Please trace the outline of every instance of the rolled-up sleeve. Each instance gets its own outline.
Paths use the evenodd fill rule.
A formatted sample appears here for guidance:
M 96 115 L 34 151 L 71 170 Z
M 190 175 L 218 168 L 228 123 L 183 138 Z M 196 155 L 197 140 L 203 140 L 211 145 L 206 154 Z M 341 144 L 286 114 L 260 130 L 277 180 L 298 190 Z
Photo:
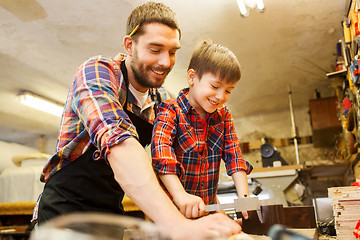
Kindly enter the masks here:
M 97 146 L 100 151 L 99 158 L 104 157 L 108 154 L 111 147 L 130 137 L 138 137 L 137 133 L 128 116 L 124 111 L 119 101 L 119 96 L 120 86 L 119 81 L 114 74 L 112 68 L 108 63 L 97 60 L 88 62 L 81 69 L 80 67 L 75 77 L 76 79 L 75 83 L 71 109 L 80 119 L 80 121 L 89 135 L 91 143 Z
M 236 172 L 240 171 L 244 171 L 248 174 L 250 174 L 253 168 L 253 167 L 248 161 L 244 160 L 241 152 L 239 139 L 237 137 L 234 126 L 232 118 L 230 111 L 226 111 L 225 120 L 225 134 L 224 138 L 223 159 L 225 162 L 226 169 L 229 176 Z
M 181 163 L 177 161 L 173 146 L 173 142 L 175 138 L 177 128 L 175 118 L 176 120 L 176 113 L 169 102 L 174 100 L 173 99 L 160 103 L 157 113 L 157 116 L 154 123 L 153 136 L 151 146 L 152 157 L 152 161 L 155 172 L 159 175 L 171 174 L 175 174 L 181 177 L 184 172 L 184 169 Z

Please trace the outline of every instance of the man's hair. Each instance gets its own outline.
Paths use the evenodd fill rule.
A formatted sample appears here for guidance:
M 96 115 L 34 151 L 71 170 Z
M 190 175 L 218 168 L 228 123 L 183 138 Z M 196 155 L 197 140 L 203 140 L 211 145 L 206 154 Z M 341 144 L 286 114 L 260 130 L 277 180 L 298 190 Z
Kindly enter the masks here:
M 199 48 L 196 48 L 192 55 L 189 65 L 188 69 L 194 69 L 200 80 L 203 75 L 204 74 L 209 72 L 215 75 L 219 74 L 220 79 L 225 81 L 227 83 L 233 83 L 239 81 L 241 76 L 241 70 L 240 65 L 234 53 L 227 48 L 221 45 L 213 43 L 212 41 L 204 41 L 200 43 Z
M 178 30 L 180 36 L 181 36 L 181 32 L 176 15 L 169 7 L 162 3 L 156 3 L 151 1 L 146 3 L 135 8 L 132 12 L 128 18 L 127 23 L 126 34 L 129 35 L 133 32 L 135 28 L 139 27 L 132 35 L 136 42 L 138 36 L 140 36 L 143 32 L 140 27 L 148 23 L 159 23 L 164 24 L 174 29 Z

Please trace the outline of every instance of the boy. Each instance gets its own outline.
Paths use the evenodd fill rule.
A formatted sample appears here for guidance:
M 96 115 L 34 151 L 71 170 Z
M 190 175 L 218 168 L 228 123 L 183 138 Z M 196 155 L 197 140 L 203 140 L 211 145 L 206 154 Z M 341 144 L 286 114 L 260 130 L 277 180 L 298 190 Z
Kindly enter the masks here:
M 213 204 L 217 202 L 216 196 L 221 158 L 225 161 L 228 175 L 232 175 L 239 197 L 249 196 L 247 176 L 252 170 L 251 164 L 244 160 L 243 161 L 238 139 L 236 135 L 231 114 L 228 108 L 224 106 L 241 75 L 240 65 L 234 54 L 226 48 L 220 45 L 204 41 L 193 53 L 188 69 L 187 76 L 189 87 L 180 91 L 177 99 L 170 99 L 160 104 L 154 124 L 152 144 L 152 158 L 155 171 L 171 196 L 175 204 L 186 218 L 196 218 L 205 215 L 205 204 Z

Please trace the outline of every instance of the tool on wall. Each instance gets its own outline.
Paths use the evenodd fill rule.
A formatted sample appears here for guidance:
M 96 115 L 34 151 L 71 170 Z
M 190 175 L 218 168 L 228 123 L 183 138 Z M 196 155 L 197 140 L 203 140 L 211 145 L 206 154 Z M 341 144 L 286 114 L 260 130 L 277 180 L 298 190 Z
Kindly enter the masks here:
M 346 19 L 342 22 L 343 26 L 344 36 L 345 42 L 346 44 L 350 44 L 351 42 L 351 33 L 350 29 L 351 23 L 351 19 L 349 18 L 344 18 Z
M 351 73 L 350 75 L 351 79 L 354 84 L 358 84 L 358 80 L 360 72 L 360 67 L 358 59 L 358 58 L 357 54 L 354 58 L 354 59 L 351 65 L 350 66 L 350 73 Z
M 352 34 L 355 38 L 358 34 L 359 36 L 360 31 L 359 26 L 359 12 L 354 10 L 350 11 L 350 17 L 351 27 L 350 25 Z
M 348 67 L 349 65 L 349 61 L 351 60 L 350 56 L 351 57 L 349 53 L 348 49 L 344 43 L 344 41 L 340 40 L 338 41 L 341 43 L 342 53 L 344 60 L 345 66 Z

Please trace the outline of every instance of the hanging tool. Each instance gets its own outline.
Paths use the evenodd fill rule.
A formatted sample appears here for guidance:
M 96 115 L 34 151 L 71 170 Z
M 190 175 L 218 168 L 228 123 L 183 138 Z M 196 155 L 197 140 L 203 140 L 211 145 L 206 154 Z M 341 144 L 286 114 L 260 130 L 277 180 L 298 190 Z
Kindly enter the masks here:
M 351 19 L 349 18 L 344 18 L 346 19 L 342 22 L 343 26 L 343 29 L 345 42 L 346 44 L 350 44 L 351 42 L 351 31 L 350 33 Z
M 358 80 L 360 72 L 360 67 L 358 57 L 359 59 L 358 55 L 356 55 L 353 62 L 350 66 L 350 73 L 351 73 L 350 75 L 351 79 L 354 84 L 358 84 Z

